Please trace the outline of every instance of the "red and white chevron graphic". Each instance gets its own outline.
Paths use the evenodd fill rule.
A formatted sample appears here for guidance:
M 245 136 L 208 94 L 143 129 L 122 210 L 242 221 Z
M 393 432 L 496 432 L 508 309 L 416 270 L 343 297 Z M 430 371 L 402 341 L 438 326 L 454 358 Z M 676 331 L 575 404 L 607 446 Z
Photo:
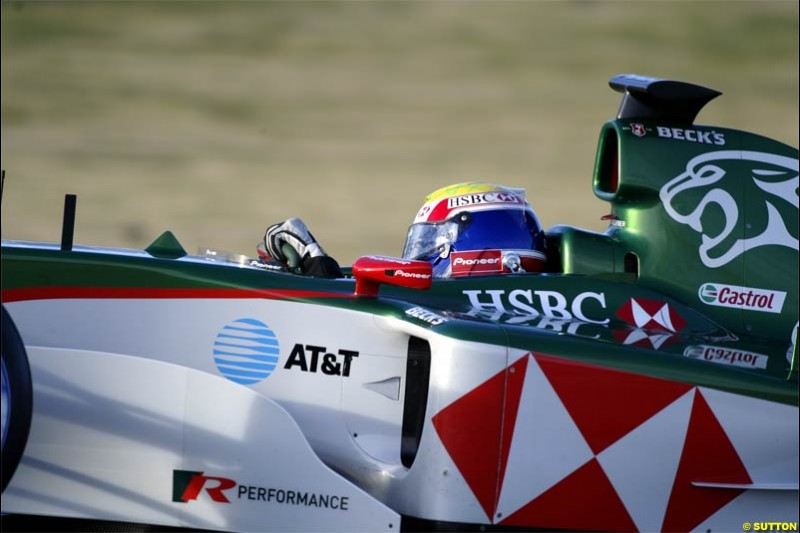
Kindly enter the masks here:
M 637 328 L 619 329 L 613 330 L 614 337 L 620 344 L 637 346 L 654 350 L 658 350 L 676 341 L 678 337 L 669 332 L 648 330 Z
M 694 387 L 686 384 L 609 369 L 539 354 L 527 354 L 436 414 L 432 421 L 440 439 L 491 523 L 527 527 L 613 531 L 652 530 L 684 531 L 696 528 L 747 491 L 737 486 L 754 483 L 745 461 L 753 465 L 771 461 L 744 428 L 741 415 L 749 411 L 780 417 L 779 428 L 797 415 L 797 408 Z M 795 420 L 781 438 L 797 441 Z M 702 482 L 733 485 L 726 488 L 702 486 Z M 783 448 L 766 453 L 787 453 Z M 757 470 L 754 475 L 772 476 Z
M 673 333 L 681 331 L 686 325 L 686 321 L 673 309 L 666 302 L 637 298 L 631 298 L 616 313 L 619 318 L 641 329 L 667 331 Z

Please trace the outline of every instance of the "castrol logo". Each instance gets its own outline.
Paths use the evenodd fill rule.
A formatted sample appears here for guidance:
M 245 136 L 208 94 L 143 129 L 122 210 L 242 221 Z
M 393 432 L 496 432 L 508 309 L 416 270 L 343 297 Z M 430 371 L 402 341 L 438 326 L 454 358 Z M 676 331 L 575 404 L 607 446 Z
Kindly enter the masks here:
M 772 313 L 781 313 L 787 293 L 783 291 L 778 291 L 763 289 L 728 285 L 717 283 L 704 283 L 697 292 L 701 302 L 707 305 Z

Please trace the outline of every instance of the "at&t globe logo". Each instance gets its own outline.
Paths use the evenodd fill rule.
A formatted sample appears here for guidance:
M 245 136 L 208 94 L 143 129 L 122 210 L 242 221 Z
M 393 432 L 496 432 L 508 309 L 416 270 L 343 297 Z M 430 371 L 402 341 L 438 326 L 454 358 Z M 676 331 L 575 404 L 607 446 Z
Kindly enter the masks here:
M 267 324 L 253 318 L 240 318 L 225 326 L 216 337 L 213 348 L 214 361 L 220 373 L 231 381 L 244 385 L 250 385 L 258 383 L 269 377 L 276 367 L 279 360 L 279 345 L 277 337 Z

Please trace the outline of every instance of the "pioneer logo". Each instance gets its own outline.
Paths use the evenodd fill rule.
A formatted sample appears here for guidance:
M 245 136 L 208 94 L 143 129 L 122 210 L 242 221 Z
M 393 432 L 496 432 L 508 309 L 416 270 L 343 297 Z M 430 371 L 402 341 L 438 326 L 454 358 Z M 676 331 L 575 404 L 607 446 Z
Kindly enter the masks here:
M 453 264 L 454 266 L 465 265 L 469 266 L 478 265 L 496 265 L 500 263 L 501 259 L 499 258 L 488 258 L 470 259 L 466 259 L 459 257 L 454 260 Z
M 499 273 L 503 272 L 502 257 L 502 250 L 477 250 L 475 251 L 469 251 L 453 252 L 451 255 L 451 273 L 453 277 L 483 274 Z
M 395 276 L 406 278 L 423 279 L 430 279 L 432 275 L 427 274 L 412 272 L 407 272 L 399 269 L 394 272 Z

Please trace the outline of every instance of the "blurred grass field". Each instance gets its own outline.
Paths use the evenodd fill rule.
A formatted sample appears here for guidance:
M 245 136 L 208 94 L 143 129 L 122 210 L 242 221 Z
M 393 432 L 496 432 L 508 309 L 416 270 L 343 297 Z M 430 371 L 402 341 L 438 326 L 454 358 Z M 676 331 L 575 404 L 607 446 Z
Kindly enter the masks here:
M 345 264 L 366 253 L 400 254 L 407 227 L 427 192 L 457 181 L 487 180 L 525 188 L 545 227 L 564 222 L 602 231 L 607 206 L 590 192 L 598 128 L 615 114 L 621 97 L 606 86 L 611 75 L 629 72 L 694 82 L 725 93 L 700 114 L 698 122 L 755 131 L 798 146 L 798 5 L 797 1 L 615 2 L 588 1 L 288 2 L 2 2 L 2 167 L 7 171 L 2 208 L 2 238 L 59 241 L 64 193 L 78 193 L 76 243 L 142 247 L 169 228 L 192 254 L 203 245 L 251 255 L 267 224 L 301 215 L 327 250 Z

